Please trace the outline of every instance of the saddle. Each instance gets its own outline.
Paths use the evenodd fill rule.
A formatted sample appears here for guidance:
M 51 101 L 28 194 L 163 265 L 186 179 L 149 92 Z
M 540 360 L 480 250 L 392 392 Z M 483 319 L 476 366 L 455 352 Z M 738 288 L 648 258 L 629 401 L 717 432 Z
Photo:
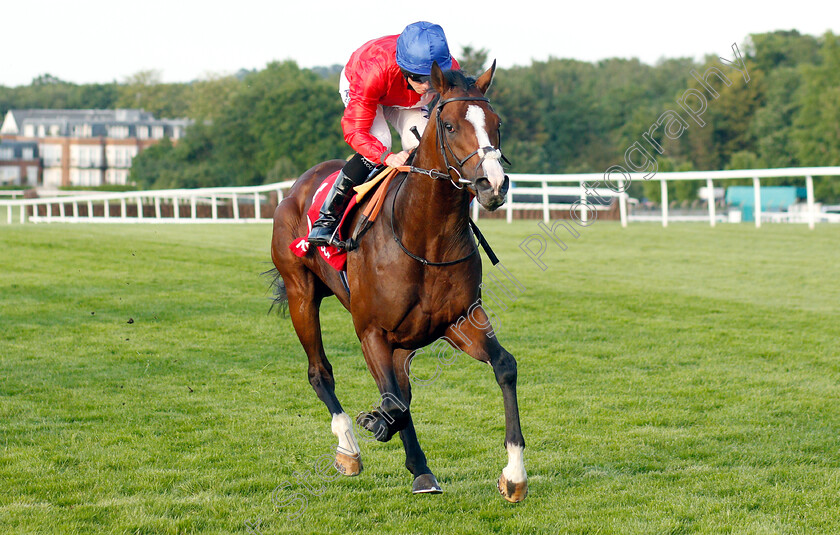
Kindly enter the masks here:
M 331 245 L 318 247 L 318 252 L 327 263 L 338 271 L 345 270 L 347 252 L 358 246 L 358 241 L 380 212 L 391 180 L 400 170 L 393 168 L 385 168 L 372 179 L 354 188 L 356 194 L 350 200 L 337 227 L 337 236 L 344 247 L 338 247 Z M 325 179 L 314 194 L 312 204 L 306 215 L 307 219 L 307 229 L 311 230 L 313 222 L 318 219 L 321 208 L 328 193 L 340 172 L 336 171 Z M 363 215 L 354 232 L 350 232 L 349 223 L 352 219 L 352 215 L 359 207 L 363 198 L 372 194 L 371 200 L 364 209 Z M 310 245 L 305 236 L 293 241 L 289 247 L 296 256 L 303 257 L 308 253 Z

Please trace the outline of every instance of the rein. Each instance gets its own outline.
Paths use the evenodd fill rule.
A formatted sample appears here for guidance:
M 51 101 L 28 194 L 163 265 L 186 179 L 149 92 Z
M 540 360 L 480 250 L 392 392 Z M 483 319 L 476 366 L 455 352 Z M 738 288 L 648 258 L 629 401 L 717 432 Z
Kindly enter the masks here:
M 398 186 L 392 197 L 391 213 L 390 218 L 390 225 L 393 237 L 404 253 L 413 259 L 419 262 L 425 266 L 448 266 L 457 264 L 467 260 L 477 253 L 478 249 L 475 246 L 472 251 L 465 256 L 455 260 L 443 262 L 433 262 L 428 260 L 413 253 L 407 249 L 400 239 L 396 231 L 394 224 L 394 216 L 396 199 L 401 188 L 407 180 L 408 175 L 404 175 L 403 179 Z M 470 222 L 473 226 L 474 224 L 470 218 Z

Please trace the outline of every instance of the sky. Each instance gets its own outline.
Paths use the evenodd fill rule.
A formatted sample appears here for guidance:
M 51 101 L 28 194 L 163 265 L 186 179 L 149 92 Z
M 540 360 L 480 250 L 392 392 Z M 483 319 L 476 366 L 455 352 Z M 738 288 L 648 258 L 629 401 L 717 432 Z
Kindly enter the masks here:
M 271 61 L 293 59 L 302 67 L 344 64 L 354 50 L 371 38 L 398 33 L 409 23 L 424 19 L 442 25 L 455 57 L 464 45 L 487 49 L 500 67 L 524 66 L 553 57 L 593 61 L 611 57 L 636 58 L 651 65 L 661 58 L 718 56 L 731 57 L 732 42 L 742 47 L 749 34 L 791 29 L 817 36 L 829 31 L 840 34 L 840 3 L 835 0 L 762 1 L 704 0 L 598 2 L 594 0 L 570 2 L 503 0 L 424 2 L 361 0 L 334 1 L 242 0 L 219 2 L 208 0 L 89 0 L 28 2 L 0 0 L 0 56 L 0 86 L 28 85 L 35 77 L 46 73 L 74 83 L 121 82 L 139 71 L 158 70 L 163 82 L 182 82 L 249 69 L 262 69 Z

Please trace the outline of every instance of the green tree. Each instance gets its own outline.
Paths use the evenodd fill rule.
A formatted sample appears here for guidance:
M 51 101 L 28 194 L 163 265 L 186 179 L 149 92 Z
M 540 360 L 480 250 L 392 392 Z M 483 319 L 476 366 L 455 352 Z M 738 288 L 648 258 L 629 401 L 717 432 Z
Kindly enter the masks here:
M 796 144 L 797 154 L 802 165 L 811 166 L 833 166 L 840 165 L 840 103 L 840 37 L 828 31 L 821 39 L 821 61 L 819 65 L 805 65 L 802 71 L 803 75 L 802 87 L 799 96 L 800 110 L 795 119 L 793 137 Z M 815 196 L 826 201 L 835 202 L 840 198 L 840 183 L 835 179 L 815 179 Z
M 238 86 L 229 80 L 218 82 L 228 91 L 227 96 L 216 101 L 209 98 L 202 114 L 212 114 L 212 121 L 201 120 L 189 128 L 185 137 L 176 144 L 144 151 L 136 158 L 132 171 L 132 179 L 152 187 L 185 187 L 227 185 L 251 185 L 264 183 L 271 177 L 289 178 L 324 160 L 345 156 L 350 150 L 343 141 L 339 122 L 343 108 L 333 85 L 310 71 L 302 70 L 293 62 L 274 62 L 261 71 L 249 74 Z
M 815 65 L 820 62 L 820 41 L 813 36 L 800 34 L 794 30 L 751 35 L 745 49 L 749 57 L 756 65 L 757 69 L 766 73 L 764 103 L 755 113 L 750 129 L 755 141 L 754 151 L 759 161 L 770 167 L 785 167 L 799 165 L 797 149 L 793 136 L 793 123 L 800 110 L 800 102 L 797 96 L 803 80 L 803 72 L 806 65 Z
M 118 87 L 116 83 L 79 85 L 63 81 L 47 73 L 34 78 L 30 85 L 10 88 L 0 86 L 0 115 L 4 115 L 10 109 L 106 109 L 113 108 L 117 99 Z
M 202 79 L 191 83 L 186 93 L 187 107 L 186 116 L 197 121 L 212 120 L 217 119 L 225 108 L 242 88 L 243 83 L 234 76 L 222 76 L 210 75 Z
M 767 73 L 781 67 L 796 67 L 802 64 L 816 64 L 819 60 L 820 43 L 814 36 L 800 34 L 797 30 L 783 31 L 779 31 L 750 35 L 747 43 L 744 48 L 746 55 L 755 63 L 755 67 Z
M 702 127 L 689 118 L 689 128 L 677 139 L 667 139 L 660 128 L 654 128 L 654 138 L 663 148 L 663 154 L 656 154 L 660 170 L 712 169 L 767 166 L 840 165 L 840 42 L 831 32 L 818 38 L 788 30 L 751 35 L 743 48 L 750 78 L 747 85 L 738 72 L 721 64 L 716 54 L 699 63 L 690 58 L 663 59 L 651 66 L 634 59 L 606 59 L 595 63 L 555 58 L 497 71 L 490 98 L 502 119 L 503 151 L 513 163 L 509 171 L 521 173 L 602 172 L 611 165 L 623 163 L 625 151 L 641 138 L 667 109 L 687 115 L 676 103 L 687 89 L 697 89 L 708 97 Z M 322 160 L 345 157 L 351 152 L 341 137 L 340 120 L 343 110 L 336 93 L 336 68 L 301 69 L 293 62 L 276 62 L 256 71 L 242 71 L 235 76 L 211 76 L 186 84 L 163 84 L 159 71 L 142 71 L 119 83 L 76 85 L 44 73 L 27 86 L 0 89 L 0 113 L 12 108 L 143 108 L 161 117 L 190 117 L 196 120 L 184 139 L 146 150 L 135 159 L 132 179 L 151 187 L 175 187 L 192 185 L 253 184 L 293 177 Z M 465 71 L 478 75 L 488 66 L 488 50 L 465 46 L 457 57 Z M 713 65 L 728 75 L 731 85 L 711 79 L 720 97 L 714 98 L 691 75 L 692 70 L 702 73 Z M 820 200 L 840 200 L 840 181 L 817 179 L 815 183 Z M 697 181 L 672 185 L 671 199 L 695 201 Z M 659 199 L 659 184 L 656 180 L 632 184 L 631 194 Z
M 166 84 L 161 82 L 161 73 L 157 70 L 144 70 L 130 76 L 119 87 L 119 97 L 116 105 L 121 108 L 142 109 L 152 113 L 159 118 L 171 118 L 186 117 L 189 109 L 187 101 L 187 94 L 190 88 L 185 84 Z
M 461 50 L 461 54 L 456 57 L 462 71 L 475 76 L 482 74 L 488 67 L 487 63 L 489 52 L 484 48 L 476 49 L 471 45 L 464 45 Z
M 779 67 L 767 74 L 765 88 L 765 104 L 755 111 L 750 126 L 750 134 L 755 140 L 754 151 L 758 159 L 770 167 L 786 167 L 799 165 L 799 161 L 793 135 L 793 122 L 799 111 L 800 104 L 796 96 L 802 81 L 801 68 L 787 67 Z
M 678 155 L 693 162 L 696 168 L 714 170 L 723 168 L 735 152 L 752 149 L 755 142 L 751 122 L 756 111 L 762 106 L 765 88 L 764 75 L 748 58 L 746 64 L 749 75 L 749 82 L 736 70 L 721 65 L 717 58 L 711 59 L 698 69 L 700 76 L 712 67 L 716 67 L 729 79 L 730 86 L 714 77 L 710 78 L 710 84 L 719 96 L 715 98 L 700 83 L 692 78 L 687 87 L 697 90 L 706 97 L 707 109 L 700 118 L 706 125 L 702 126 L 689 118 L 689 128 L 680 140 L 685 140 L 687 151 Z

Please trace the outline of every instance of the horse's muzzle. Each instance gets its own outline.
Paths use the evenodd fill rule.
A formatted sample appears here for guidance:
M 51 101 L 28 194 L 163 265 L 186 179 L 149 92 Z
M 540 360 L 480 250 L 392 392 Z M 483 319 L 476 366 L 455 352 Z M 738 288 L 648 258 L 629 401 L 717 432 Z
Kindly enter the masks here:
M 486 177 L 480 177 L 474 181 L 477 200 L 483 207 L 489 211 L 494 211 L 505 203 L 506 197 L 509 187 L 510 182 L 509 178 L 506 174 L 503 182 L 496 192 Z

